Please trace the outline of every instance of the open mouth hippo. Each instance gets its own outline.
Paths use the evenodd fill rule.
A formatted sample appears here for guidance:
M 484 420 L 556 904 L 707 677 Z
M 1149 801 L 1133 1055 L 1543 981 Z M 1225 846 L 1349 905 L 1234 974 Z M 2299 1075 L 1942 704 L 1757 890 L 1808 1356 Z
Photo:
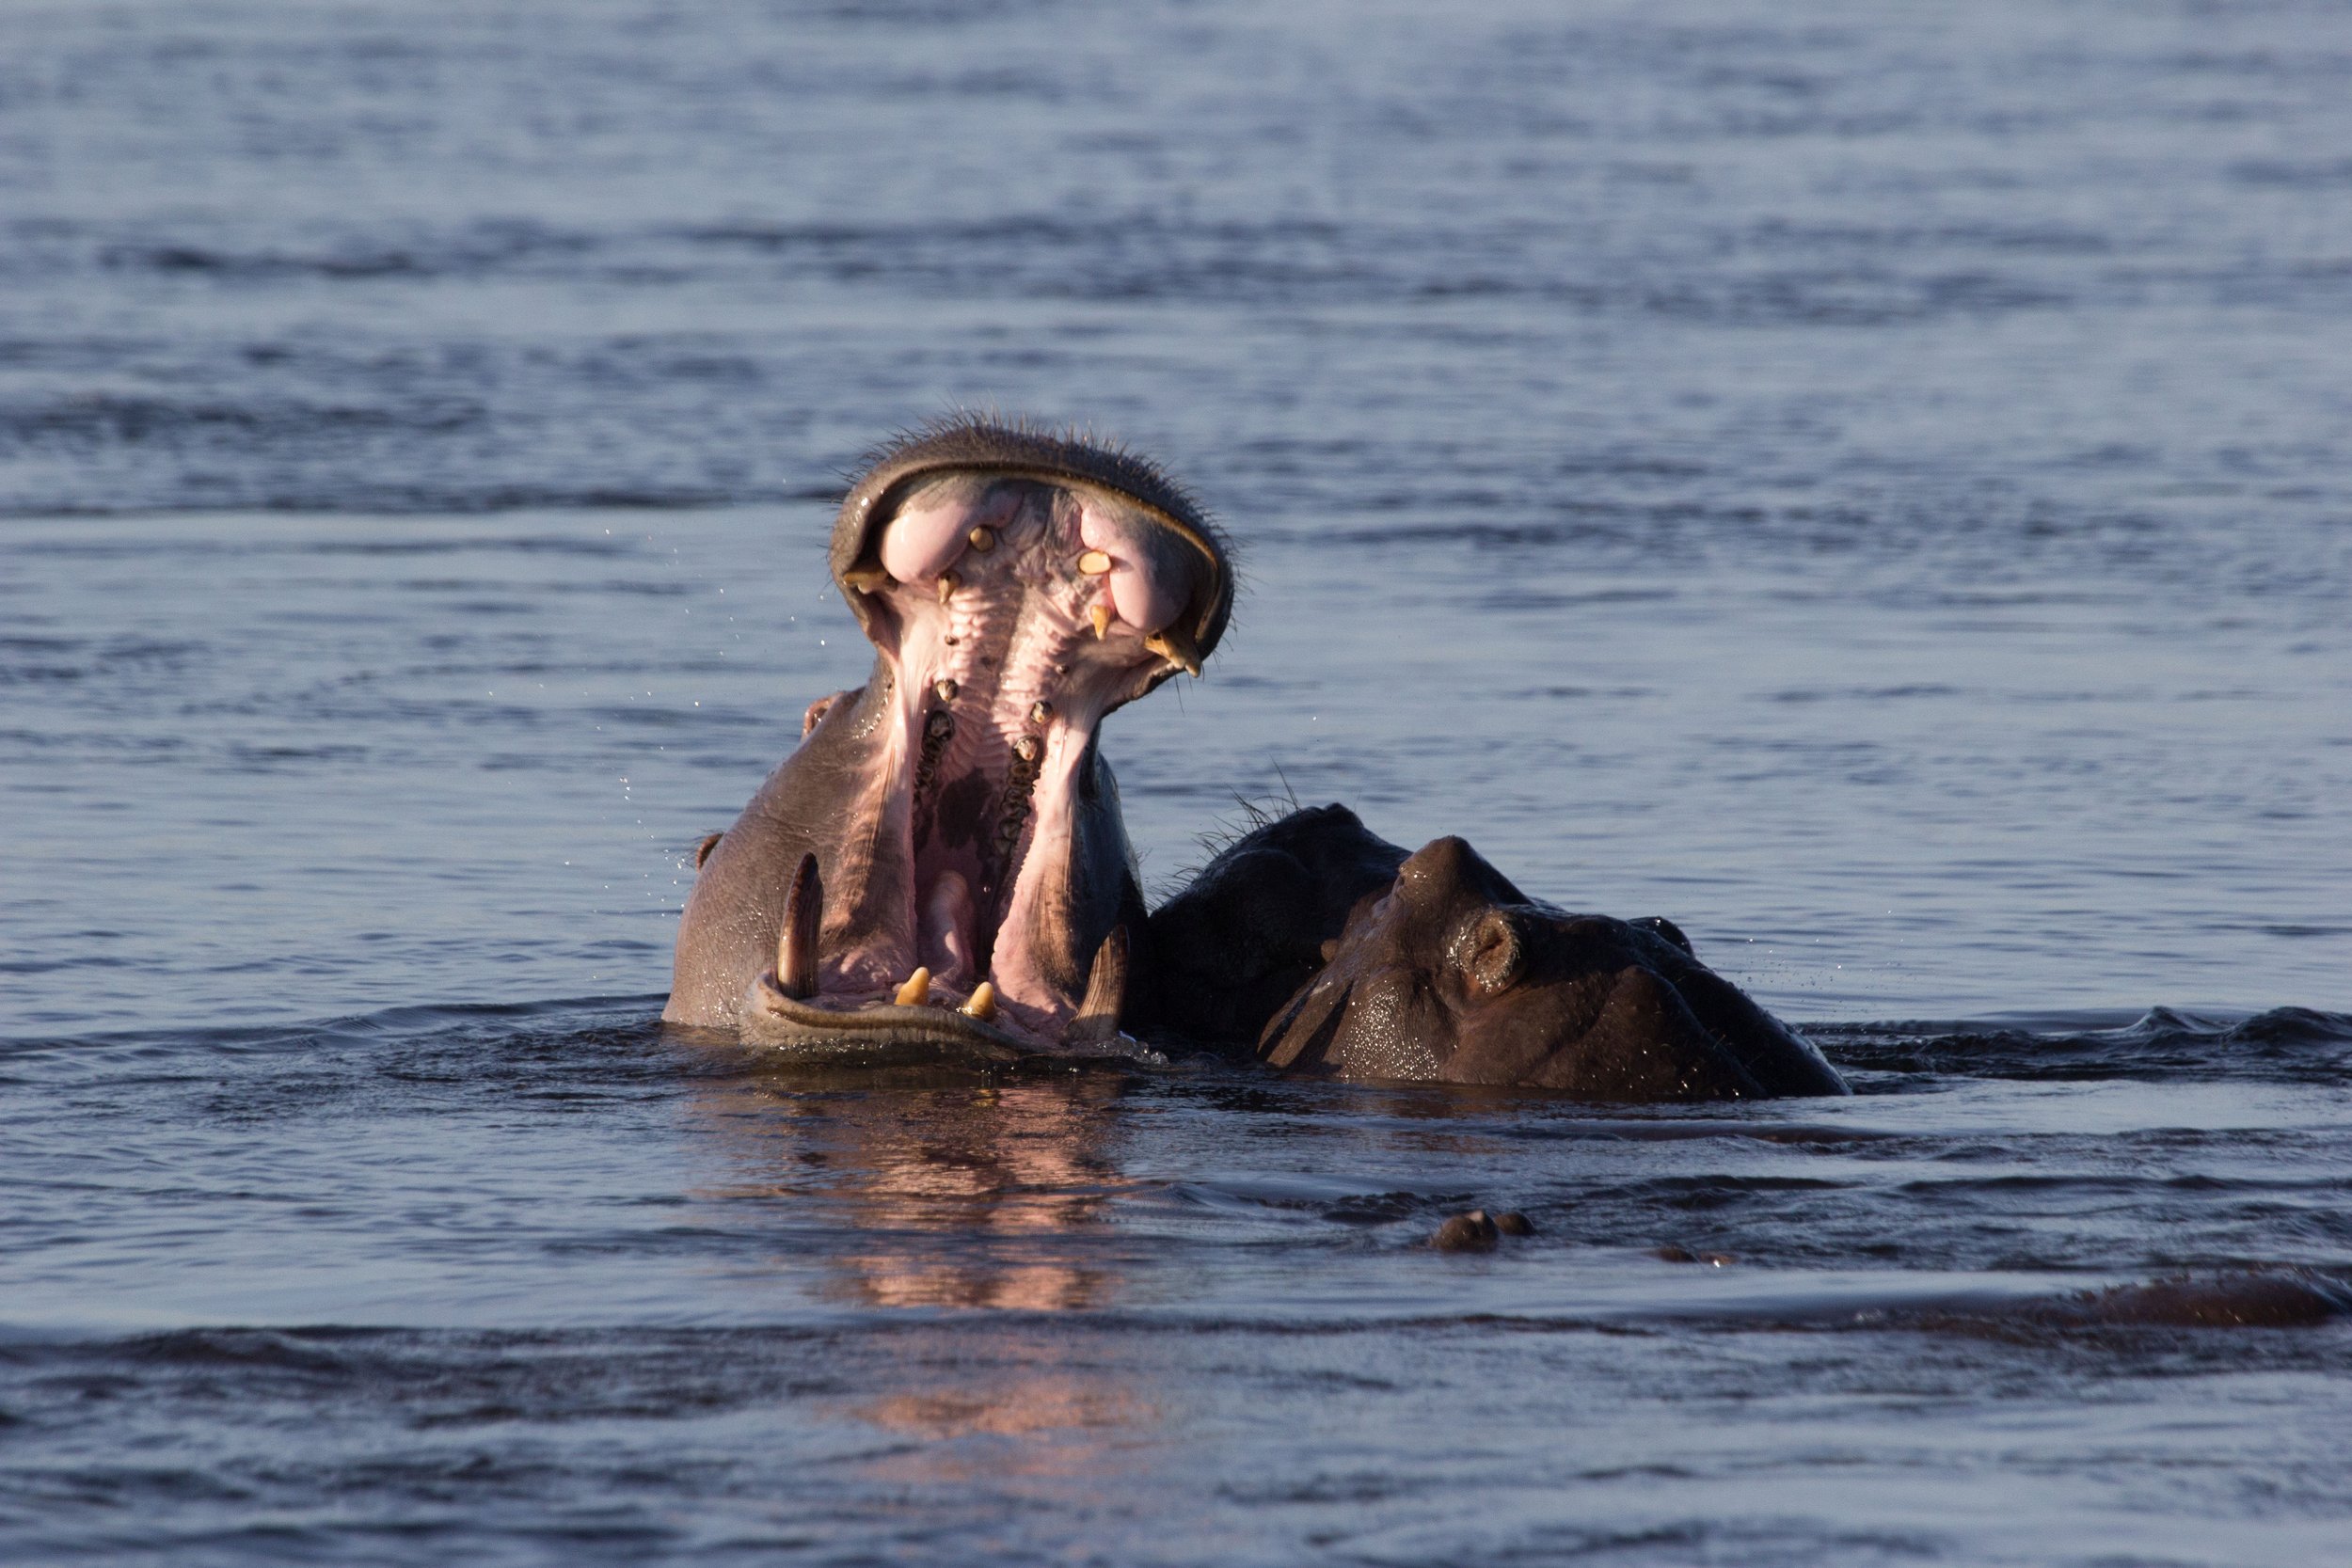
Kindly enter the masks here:
M 866 686 L 812 706 L 802 745 L 771 773 L 733 826 L 709 847 L 680 927 L 667 1022 L 736 1029 L 743 1039 L 829 1054 L 995 1059 L 1104 1040 L 1119 1033 L 1127 980 L 1127 933 L 1140 930 L 1145 910 L 1112 776 L 1098 749 L 1100 721 L 1182 670 L 1197 674 L 1230 616 L 1233 582 L 1222 536 L 1184 490 L 1150 463 L 1113 449 L 970 419 L 943 425 L 882 451 L 843 501 L 831 541 L 831 572 L 878 654 Z
M 771 773 L 733 826 L 707 845 L 680 928 L 666 1022 L 723 1029 L 810 1060 L 1005 1063 L 1031 1053 L 1098 1050 L 1129 1033 L 1255 1054 L 1277 1069 L 1353 1078 L 1535 1085 L 1596 1099 L 1659 1101 L 1847 1092 L 1820 1054 L 1699 962 L 1672 925 L 1571 914 L 1530 899 L 1457 838 L 1407 854 L 1335 804 L 1262 824 L 1148 919 L 1112 777 L 1098 750 L 1101 720 L 1180 671 L 1198 674 L 1231 614 L 1232 580 L 1224 539 L 1182 489 L 1150 463 L 1113 449 L 983 420 L 943 425 L 882 451 L 844 501 L 832 536 L 831 571 L 878 655 L 866 685 L 811 705 L 800 747 Z
M 1155 965 L 1137 1023 L 1214 1046 L 1252 1043 L 1260 1060 L 1289 1071 L 1373 1080 L 1416 1080 L 1549 1088 L 1593 1101 L 1661 1101 L 1850 1092 L 1819 1051 L 1696 959 L 1684 934 L 1662 918 L 1633 922 L 1565 911 L 1528 897 L 1458 837 L 1439 838 L 1412 855 L 1371 833 L 1344 806 L 1298 810 L 1237 840 L 1152 917 L 1146 931 Z

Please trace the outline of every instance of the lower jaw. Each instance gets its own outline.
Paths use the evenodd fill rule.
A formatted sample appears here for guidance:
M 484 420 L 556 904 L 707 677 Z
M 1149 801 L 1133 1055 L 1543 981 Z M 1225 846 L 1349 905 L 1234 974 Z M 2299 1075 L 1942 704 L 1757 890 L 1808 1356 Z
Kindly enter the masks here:
M 784 995 L 770 977 L 764 977 L 752 1005 L 746 1011 L 739 1035 L 745 1043 L 780 1052 L 799 1062 L 1003 1066 L 1040 1056 L 1131 1055 L 1141 1047 L 1114 1027 L 1074 1023 L 1053 1039 L 1008 1024 L 1006 1019 L 982 1020 L 951 1006 L 934 1002 L 908 1005 L 882 1000 L 860 1003 L 845 999 L 802 1001 Z
M 1041 1052 L 1041 1044 L 956 1010 L 928 1004 L 910 1006 L 880 1001 L 862 1006 L 823 1006 L 785 997 L 772 986 L 763 985 L 755 1006 L 747 1011 L 741 1033 L 747 1043 L 779 1049 L 805 1061 L 927 1061 L 1006 1064 Z
M 1010 1062 L 1036 1055 L 1098 1054 L 1132 1046 L 1118 1027 L 1127 990 L 1128 937 L 1124 927 L 1114 927 L 1095 953 L 1083 996 L 1073 1003 L 1056 991 L 1028 1004 L 999 996 L 993 981 L 979 981 L 958 1004 L 954 989 L 937 986 L 928 967 L 916 967 L 895 992 L 864 988 L 828 992 L 821 990 L 818 952 L 825 893 L 817 856 L 805 854 L 786 893 L 774 964 L 753 984 L 739 1017 L 739 1037 L 747 1044 L 778 1048 L 806 1060 Z

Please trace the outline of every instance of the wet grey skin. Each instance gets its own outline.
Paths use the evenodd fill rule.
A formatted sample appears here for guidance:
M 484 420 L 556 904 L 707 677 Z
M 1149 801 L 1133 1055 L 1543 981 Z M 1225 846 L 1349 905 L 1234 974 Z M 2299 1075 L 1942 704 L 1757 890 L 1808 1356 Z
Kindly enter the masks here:
M 1850 1093 L 1819 1051 L 1696 959 L 1687 937 L 1662 917 L 1632 922 L 1564 911 L 1526 895 L 1458 837 L 1439 838 L 1412 855 L 1373 834 L 1343 805 L 1307 809 L 1259 828 L 1227 848 L 1145 927 L 1155 972 L 1137 1006 L 1137 1026 L 1253 1054 L 1283 1071 L 1361 1080 L 1445 1082 L 1551 1089 L 1596 1101 L 1654 1102 Z
M 1113 447 L 971 419 L 936 426 L 881 451 L 843 501 L 831 540 L 831 573 L 878 655 L 866 684 L 811 705 L 801 740 L 724 833 L 708 843 L 681 923 L 665 1022 L 718 1029 L 816 1057 L 999 1061 L 1040 1051 L 1096 1048 L 1119 1037 L 1124 1016 L 1129 933 L 1140 930 L 1145 908 L 1111 770 L 1099 751 L 1100 721 L 1181 671 L 1196 674 L 1223 634 L 1233 592 L 1227 543 L 1198 504 L 1156 466 Z

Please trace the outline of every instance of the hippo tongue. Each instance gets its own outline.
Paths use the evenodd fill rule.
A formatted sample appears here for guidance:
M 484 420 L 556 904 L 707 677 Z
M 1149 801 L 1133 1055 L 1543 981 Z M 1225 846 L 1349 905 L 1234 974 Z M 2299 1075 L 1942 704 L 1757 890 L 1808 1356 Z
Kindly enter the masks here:
M 929 968 L 933 982 L 963 995 L 989 979 L 1001 1007 L 1024 1029 L 1057 1037 L 1081 1006 L 1071 984 L 1087 953 L 1041 949 L 1041 934 L 1067 934 L 1081 784 L 1100 719 L 1180 669 L 1200 669 L 1188 613 L 1215 588 L 1222 564 L 1195 537 L 1134 499 L 1096 484 L 1028 475 L 950 470 L 914 483 L 871 533 L 857 563 L 843 573 L 865 627 L 892 670 L 890 778 L 881 808 L 884 832 L 904 832 L 912 874 L 901 943 L 895 940 L 828 956 L 824 990 L 871 990 L 903 978 L 910 960 Z

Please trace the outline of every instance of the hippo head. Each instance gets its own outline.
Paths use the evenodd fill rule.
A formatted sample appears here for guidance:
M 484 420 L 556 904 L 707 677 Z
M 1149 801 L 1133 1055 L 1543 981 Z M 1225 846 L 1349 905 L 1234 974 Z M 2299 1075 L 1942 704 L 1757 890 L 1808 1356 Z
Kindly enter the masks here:
M 1266 1023 L 1258 1053 L 1275 1067 L 1351 1078 L 1442 1081 L 1554 1088 L 1596 1100 L 1650 1101 L 1846 1092 L 1843 1083 L 1816 1051 L 1694 959 L 1679 930 L 1661 919 L 1639 923 L 1569 913 L 1528 898 L 1461 839 L 1448 836 L 1404 859 L 1390 883 L 1357 901 L 1339 936 L 1324 944 L 1325 966 Z
M 985 1057 L 1099 1039 L 1119 1031 L 1128 932 L 1144 913 L 1112 778 L 1098 751 L 1101 721 L 1181 671 L 1197 674 L 1224 630 L 1233 592 L 1225 542 L 1198 506 L 1156 467 L 1119 449 L 983 420 L 954 420 L 882 450 L 843 500 L 831 539 L 831 572 L 878 656 L 866 686 L 812 707 L 804 739 L 707 855 L 681 926 L 670 1022 L 738 1028 L 743 1037 L 778 1046 L 915 1054 L 930 1047 Z

